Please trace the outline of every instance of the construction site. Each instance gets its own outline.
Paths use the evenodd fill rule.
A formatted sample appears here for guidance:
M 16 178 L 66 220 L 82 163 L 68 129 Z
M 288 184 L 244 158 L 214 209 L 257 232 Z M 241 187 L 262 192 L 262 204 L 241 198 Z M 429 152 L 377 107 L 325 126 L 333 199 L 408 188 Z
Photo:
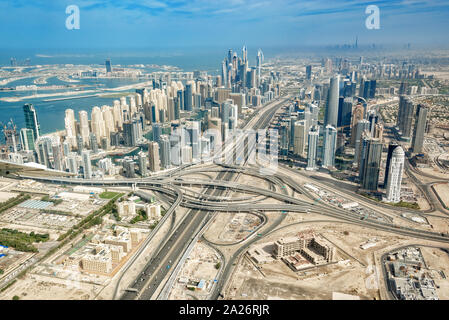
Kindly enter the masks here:
M 216 279 L 222 263 L 221 259 L 217 252 L 203 242 L 200 241 L 195 244 L 193 249 L 181 268 L 170 292 L 169 300 L 206 300 L 209 296 L 213 287 L 217 281 Z

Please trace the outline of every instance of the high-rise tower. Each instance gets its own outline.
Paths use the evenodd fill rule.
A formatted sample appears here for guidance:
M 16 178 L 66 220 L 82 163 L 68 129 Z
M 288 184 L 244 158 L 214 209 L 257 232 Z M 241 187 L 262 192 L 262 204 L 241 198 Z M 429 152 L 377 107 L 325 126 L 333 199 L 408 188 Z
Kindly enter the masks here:
M 405 154 L 402 148 L 399 146 L 394 149 L 389 169 L 389 177 L 387 187 L 387 201 L 391 202 L 396 203 L 400 201 L 401 186 L 404 167 Z
M 427 105 L 423 104 L 419 104 L 417 107 L 415 122 L 412 144 L 413 153 L 422 153 L 424 137 L 426 128 L 428 108 Z
M 330 84 L 328 96 L 326 108 L 325 118 L 324 125 L 330 125 L 336 128 L 337 127 L 338 117 L 339 92 L 339 75 L 333 76 L 330 81 Z
M 36 142 L 39 139 L 40 135 L 40 125 L 38 120 L 37 113 L 33 105 L 31 104 L 25 104 L 23 107 L 25 119 L 25 122 L 26 128 L 33 130 L 34 138 Z

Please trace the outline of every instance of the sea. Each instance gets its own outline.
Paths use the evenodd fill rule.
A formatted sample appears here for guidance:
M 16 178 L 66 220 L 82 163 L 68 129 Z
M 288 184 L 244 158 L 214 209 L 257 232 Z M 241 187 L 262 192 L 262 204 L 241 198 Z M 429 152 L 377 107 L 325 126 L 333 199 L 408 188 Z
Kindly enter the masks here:
M 85 53 L 81 50 L 67 52 L 56 50 L 0 50 L 0 67 L 9 67 L 11 57 L 15 57 L 19 64 L 24 63 L 26 59 L 30 59 L 30 70 L 37 65 L 66 65 L 64 64 L 103 66 L 106 59 L 111 59 L 112 65 L 123 67 L 139 64 L 148 65 L 163 65 L 176 67 L 183 71 L 188 72 L 197 70 L 206 71 L 210 74 L 217 74 L 222 61 L 227 54 L 227 50 L 191 51 L 168 50 L 162 51 L 98 52 L 91 52 Z M 46 97 L 44 98 L 33 98 L 15 102 L 0 101 L 0 130 L 12 120 L 19 130 L 24 127 L 23 104 L 32 103 L 36 108 L 41 128 L 41 134 L 47 134 L 64 129 L 64 122 L 65 110 L 69 108 L 73 109 L 77 118 L 79 111 L 86 110 L 89 114 L 94 106 L 111 105 L 118 97 L 91 97 L 54 101 L 43 101 L 60 97 Z M 140 79 L 95 79 L 89 78 L 73 84 L 85 85 L 84 90 L 103 88 L 114 88 L 147 81 Z M 54 93 L 67 91 L 67 88 L 62 90 L 54 90 L 0 91 L 0 97 L 29 96 L 36 94 Z M 24 85 L 33 85 L 36 78 L 29 78 L 10 82 L 2 87 L 12 87 Z M 60 80 L 56 77 L 47 78 L 47 83 L 37 86 L 45 86 L 71 84 Z M 155 70 L 145 70 L 150 72 Z

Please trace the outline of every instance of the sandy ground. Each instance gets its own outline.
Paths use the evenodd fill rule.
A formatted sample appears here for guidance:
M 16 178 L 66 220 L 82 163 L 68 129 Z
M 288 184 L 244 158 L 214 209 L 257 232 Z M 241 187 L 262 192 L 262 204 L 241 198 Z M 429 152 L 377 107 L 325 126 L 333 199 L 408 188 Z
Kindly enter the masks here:
M 17 196 L 19 195 L 16 193 L 10 192 L 6 192 L 0 191 L 0 202 L 4 202 L 8 200 Z
M 449 300 L 449 280 L 441 276 L 438 271 L 442 270 L 447 278 L 449 274 L 449 254 L 440 249 L 437 248 L 421 247 L 421 251 L 427 266 L 429 269 L 436 270 L 436 272 L 432 272 L 432 275 L 437 286 L 441 286 L 437 291 L 438 296 L 442 300 Z
M 22 300 L 85 300 L 92 299 L 96 294 L 100 288 L 97 286 L 83 283 L 54 279 L 54 280 L 47 277 L 43 277 L 36 275 L 27 275 L 24 279 L 20 279 L 12 286 L 0 294 L 0 300 L 11 300 L 13 296 L 17 295 Z

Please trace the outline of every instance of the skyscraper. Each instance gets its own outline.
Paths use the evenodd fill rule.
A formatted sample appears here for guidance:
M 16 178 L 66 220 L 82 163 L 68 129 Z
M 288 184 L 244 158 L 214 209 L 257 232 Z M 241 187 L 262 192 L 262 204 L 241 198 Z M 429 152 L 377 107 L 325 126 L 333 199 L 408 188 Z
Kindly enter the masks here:
M 264 57 L 264 55 L 261 49 L 259 49 L 257 55 L 257 85 L 260 86 L 261 84 L 261 68 L 263 63 Z
M 154 142 L 150 142 L 148 146 L 149 150 L 149 165 L 150 171 L 155 172 L 160 171 L 160 167 L 159 162 L 160 161 L 159 156 L 159 147 L 158 143 Z
M 426 127 L 427 119 L 428 108 L 427 105 L 423 104 L 419 104 L 417 107 L 415 122 L 412 144 L 413 153 L 422 153 L 423 148 L 423 144 Z
M 385 173 L 384 182 L 384 187 L 385 189 L 388 183 L 390 167 L 391 163 L 391 159 L 394 151 L 398 145 L 398 144 L 394 142 L 389 144 L 387 156 Z
M 90 151 L 83 151 L 82 154 L 83 164 L 84 174 L 84 178 L 87 179 L 91 179 L 92 177 L 92 169 L 90 157 Z
M 135 164 L 133 160 L 132 159 L 128 159 L 124 161 L 123 162 L 123 169 L 126 177 L 129 178 L 135 178 Z
M 29 129 L 33 130 L 34 138 L 36 142 L 39 139 L 40 135 L 40 125 L 38 120 L 37 113 L 35 109 L 32 104 L 26 104 L 23 106 L 25 121 L 25 125 L 27 129 Z
M 136 119 L 132 121 L 128 121 L 123 123 L 123 136 L 125 144 L 125 146 L 132 147 L 130 146 L 135 146 L 137 145 L 140 138 L 139 135 L 139 130 L 138 125 L 139 127 L 139 123 Z
M 112 66 L 111 61 L 112 60 L 108 59 L 105 61 L 106 71 L 108 73 L 112 72 Z
M 80 126 L 80 132 L 83 142 L 84 145 L 88 145 L 89 143 L 89 136 L 90 130 L 89 126 L 88 115 L 86 111 L 83 110 L 79 112 Z
M 33 130 L 26 128 L 22 128 L 20 131 L 20 137 L 22 148 L 26 151 L 34 151 L 35 149 L 35 142 Z
M 311 65 L 307 65 L 306 68 L 306 80 L 311 80 L 312 72 L 312 67 Z
M 77 150 L 79 155 L 81 155 L 84 148 L 84 144 L 82 136 L 79 133 L 77 136 Z
M 352 113 L 351 128 L 350 133 L 351 131 L 351 141 L 350 141 L 352 146 L 355 146 L 356 138 L 357 134 L 357 125 L 359 121 L 363 120 L 364 116 L 364 108 L 361 104 L 357 104 L 359 105 L 354 106 Z
M 91 125 L 92 131 L 95 135 L 97 139 L 97 143 L 101 143 L 101 138 L 105 136 L 105 124 L 103 119 L 103 115 L 101 109 L 97 106 L 96 106 L 92 109 L 91 116 Z
M 324 135 L 323 158 L 322 167 L 327 168 L 334 167 L 335 165 L 335 157 L 337 141 L 337 130 L 333 127 L 329 125 L 328 124 L 325 128 Z
M 346 128 L 349 133 L 349 128 L 351 124 L 352 113 L 353 105 L 353 99 L 352 97 L 348 97 L 344 98 L 340 97 L 339 101 L 338 118 L 337 125 L 339 128 L 342 127 Z
M 296 121 L 294 124 L 294 136 L 293 143 L 294 145 L 293 150 L 294 154 L 300 156 L 304 156 L 306 144 L 307 142 L 307 125 L 306 120 L 299 120 L 301 121 Z
M 289 134 L 288 123 L 284 122 L 280 124 L 279 131 L 279 145 L 280 155 L 285 156 L 289 155 L 288 154 L 289 146 Z
M 339 94 L 339 74 L 331 78 L 330 83 L 329 91 L 327 100 L 325 117 L 324 124 L 334 126 L 332 127 L 337 127 L 338 117 Z
M 75 117 L 74 110 L 72 109 L 66 109 L 65 114 L 65 124 L 66 136 L 68 141 L 72 147 L 76 147 L 76 134 Z
M 394 149 L 392 154 L 391 163 L 389 169 L 389 176 L 386 193 L 387 197 L 387 201 L 390 202 L 396 203 L 400 201 L 401 187 L 404 165 L 405 154 L 402 148 L 399 146 Z
M 306 170 L 314 170 L 317 168 L 316 163 L 317 151 L 319 135 L 319 126 L 315 126 L 310 129 L 308 136 L 308 148 L 307 161 L 307 165 Z
M 152 125 L 152 129 L 153 141 L 159 143 L 160 138 L 162 134 L 162 129 L 161 125 L 157 123 L 153 123 Z
M 414 111 L 414 105 L 411 98 L 404 96 L 400 96 L 398 115 L 397 121 L 397 125 L 401 132 L 401 136 L 403 140 L 408 141 L 410 140 L 412 123 Z
M 380 167 L 382 152 L 382 144 L 379 140 L 368 137 L 364 139 L 364 143 L 366 146 L 363 150 L 361 161 L 363 163 L 360 170 L 359 175 L 361 183 L 361 188 L 368 191 L 377 191 L 378 187 L 378 183 L 379 177 Z
M 186 84 L 184 94 L 185 111 L 192 111 L 193 105 L 193 91 L 192 84 L 188 83 L 190 84 Z
M 161 166 L 165 169 L 169 168 L 171 163 L 171 158 L 170 141 L 168 136 L 166 135 L 161 135 L 159 142 Z
M 70 173 L 78 174 L 78 165 L 76 153 L 71 153 L 67 158 L 67 166 L 69 170 Z
M 94 154 L 97 154 L 99 150 L 98 148 L 98 144 L 96 136 L 94 133 L 91 133 L 89 137 L 90 144 L 90 148 Z
M 52 145 L 53 163 L 54 164 L 53 167 L 55 170 L 62 171 L 63 169 L 63 159 L 61 149 L 61 147 L 59 143 L 56 143 Z
M 138 153 L 138 158 L 139 172 L 142 177 L 147 177 L 148 175 L 147 163 L 148 159 L 147 155 L 143 152 L 142 151 Z
M 356 127 L 355 142 L 355 149 L 354 162 L 358 167 L 360 162 L 360 161 L 362 137 L 364 132 L 369 132 L 369 126 L 370 124 L 368 120 L 363 119 L 358 122 Z
M 201 133 L 201 122 L 197 121 L 187 121 L 185 127 L 186 133 L 185 137 L 186 141 L 185 140 L 185 145 L 190 146 L 192 149 L 192 155 L 193 159 L 198 159 L 200 156 L 200 146 L 199 141 Z

